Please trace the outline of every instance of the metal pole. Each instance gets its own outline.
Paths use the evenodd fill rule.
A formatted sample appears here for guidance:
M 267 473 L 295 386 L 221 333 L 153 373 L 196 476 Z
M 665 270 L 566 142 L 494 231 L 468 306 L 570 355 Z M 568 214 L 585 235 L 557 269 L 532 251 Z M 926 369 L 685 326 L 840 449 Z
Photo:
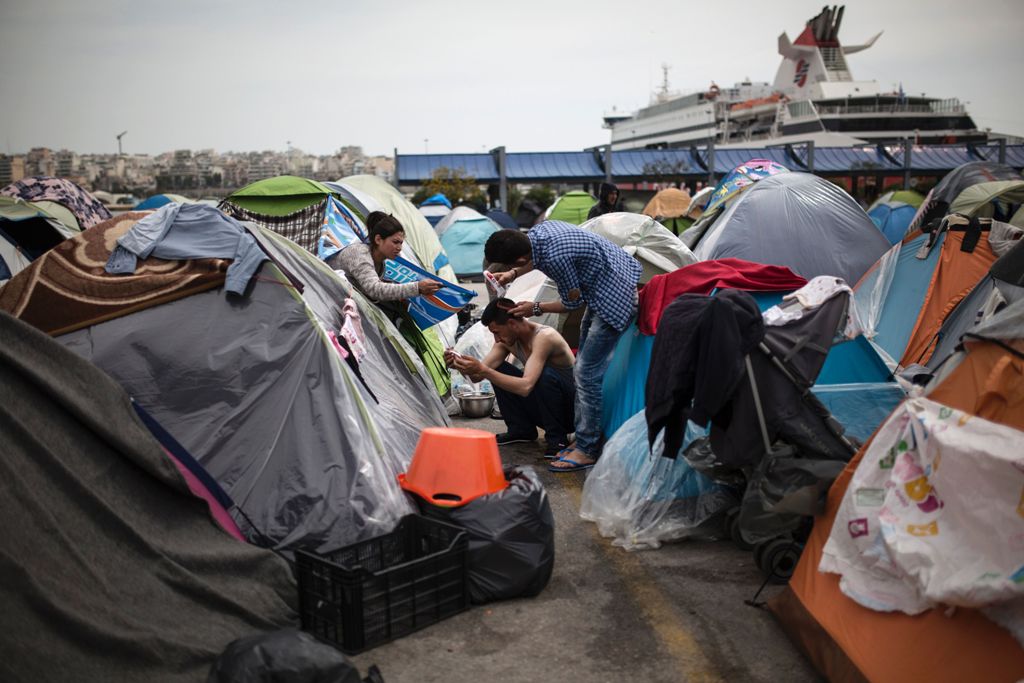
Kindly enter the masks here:
M 499 199 L 502 211 L 508 212 L 508 199 L 507 178 L 506 155 L 506 149 L 503 145 L 491 151 L 496 154 L 497 167 L 499 176 Z
M 912 144 L 909 138 L 906 138 L 904 144 L 904 155 L 903 164 L 904 168 L 903 179 L 903 189 L 910 189 L 912 158 Z
M 713 137 L 709 139 L 707 150 L 708 183 L 713 188 L 715 184 L 715 142 Z
M 1004 164 L 1006 163 L 1006 152 L 1007 142 L 1006 138 L 1002 138 L 998 140 L 998 159 L 999 163 Z
M 397 190 L 400 186 L 399 179 L 399 157 L 397 147 L 393 147 L 394 159 L 394 173 L 392 183 Z
M 814 140 L 807 142 L 807 153 L 806 162 L 809 173 L 814 173 L 815 145 Z
M 605 182 L 611 185 L 613 176 L 612 171 L 612 159 L 613 153 L 611 143 L 605 146 L 604 166 L 605 164 Z

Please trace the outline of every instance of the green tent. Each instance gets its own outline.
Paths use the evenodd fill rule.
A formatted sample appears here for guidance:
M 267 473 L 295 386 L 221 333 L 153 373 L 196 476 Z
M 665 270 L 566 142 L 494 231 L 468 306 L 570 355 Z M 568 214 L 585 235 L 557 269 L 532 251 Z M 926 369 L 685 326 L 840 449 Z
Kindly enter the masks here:
M 254 182 L 238 190 L 227 197 L 225 201 L 252 212 L 268 216 L 283 217 L 324 201 L 331 193 L 330 189 L 316 181 L 294 176 L 285 175 Z
M 959 213 L 974 217 L 994 217 L 1024 229 L 1024 213 L 1021 209 L 1024 204 L 1024 179 L 980 183 L 966 188 L 958 195 L 949 208 L 948 213 Z
M 598 201 L 588 193 L 583 191 L 573 191 L 560 196 L 546 213 L 545 220 L 557 220 L 578 225 L 586 221 L 590 210 Z

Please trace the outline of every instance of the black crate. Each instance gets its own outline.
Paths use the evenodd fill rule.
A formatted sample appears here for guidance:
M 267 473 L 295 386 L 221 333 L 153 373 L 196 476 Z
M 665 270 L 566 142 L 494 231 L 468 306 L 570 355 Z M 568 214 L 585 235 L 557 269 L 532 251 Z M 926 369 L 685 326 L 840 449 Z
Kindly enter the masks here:
M 300 550 L 296 552 L 302 628 L 319 638 L 337 645 L 346 654 L 355 654 L 400 637 L 463 611 L 469 606 L 467 575 L 467 533 L 459 527 L 416 515 L 408 515 L 401 520 L 394 532 L 349 546 L 324 557 Z

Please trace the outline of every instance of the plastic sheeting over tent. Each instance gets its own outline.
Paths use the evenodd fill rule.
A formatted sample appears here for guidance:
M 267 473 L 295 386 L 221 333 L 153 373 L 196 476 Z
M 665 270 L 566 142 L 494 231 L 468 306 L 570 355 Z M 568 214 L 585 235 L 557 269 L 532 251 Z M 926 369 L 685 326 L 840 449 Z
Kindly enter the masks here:
M 891 244 L 901 241 L 906 234 L 909 226 L 924 199 L 920 194 L 911 190 L 888 191 L 877 199 L 867 210 L 868 215 Z
M 640 282 L 645 283 L 656 275 L 670 272 L 695 262 L 697 257 L 674 235 L 666 228 L 649 216 L 620 212 L 603 215 L 587 221 L 580 226 L 615 243 L 640 262 L 643 268 Z
M 0 311 L 0 384 L 7 399 L 0 403 L 0 506 L 5 524 L 0 543 L 5 578 L 0 584 L 1 669 L 5 680 L 182 681 L 204 680 L 214 659 L 235 638 L 294 625 L 295 586 L 286 563 L 269 551 L 244 544 L 216 525 L 207 504 L 193 495 L 172 459 L 137 418 L 129 396 L 108 375 L 30 326 Z
M 852 197 L 832 183 L 814 175 L 803 173 L 782 173 L 761 180 L 738 196 L 713 223 L 693 250 L 699 261 L 732 257 L 765 264 L 786 266 L 807 279 L 822 275 L 833 275 L 855 283 L 889 247 L 888 242 Z
M 85 190 L 67 179 L 41 176 L 33 176 L 13 183 L 0 190 L 0 195 L 18 198 L 36 205 L 71 228 L 85 230 L 111 217 L 109 210 L 99 201 Z
M 327 551 L 386 532 L 411 508 L 395 482 L 397 473 L 406 469 L 422 427 L 447 424 L 446 414 L 421 363 L 383 314 L 308 252 L 270 231 L 253 228 L 260 244 L 276 261 L 263 263 L 243 297 L 225 293 L 222 259 L 181 261 L 143 260 L 132 278 L 93 274 L 94 264 L 106 262 L 115 237 L 125 233 L 142 214 L 122 215 L 60 245 L 0 290 L 0 306 L 48 332 L 60 331 L 59 341 L 116 378 L 160 424 L 204 466 L 247 516 L 236 520 L 249 536 L 266 536 L 279 548 L 303 547 Z M 354 368 L 334 340 L 345 321 L 340 306 L 349 296 L 357 302 L 367 355 Z M 47 283 L 55 277 L 74 293 L 74 304 L 54 298 Z
M 452 210 L 435 225 L 442 246 L 450 259 L 452 267 L 458 277 L 478 277 L 482 274 L 484 258 L 484 246 L 490 235 L 501 229 L 495 222 L 469 207 L 461 206 Z

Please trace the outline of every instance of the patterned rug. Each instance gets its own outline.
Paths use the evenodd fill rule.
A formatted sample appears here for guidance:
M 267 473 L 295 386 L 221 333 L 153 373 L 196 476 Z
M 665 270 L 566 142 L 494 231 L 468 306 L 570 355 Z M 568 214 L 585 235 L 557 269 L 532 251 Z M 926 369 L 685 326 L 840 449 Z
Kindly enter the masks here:
M 33 176 L 18 181 L 1 189 L 0 194 L 19 198 L 28 202 L 44 200 L 56 202 L 64 206 L 75 215 L 82 231 L 111 218 L 111 214 L 101 202 L 76 184 L 66 179 L 40 176 Z
M 151 258 L 140 261 L 136 272 L 130 275 L 110 275 L 103 270 L 118 238 L 149 212 L 129 212 L 110 219 L 60 244 L 19 273 L 0 289 L 0 308 L 51 335 L 56 336 L 223 285 L 230 259 L 201 259 L 186 261 L 173 261 Z

